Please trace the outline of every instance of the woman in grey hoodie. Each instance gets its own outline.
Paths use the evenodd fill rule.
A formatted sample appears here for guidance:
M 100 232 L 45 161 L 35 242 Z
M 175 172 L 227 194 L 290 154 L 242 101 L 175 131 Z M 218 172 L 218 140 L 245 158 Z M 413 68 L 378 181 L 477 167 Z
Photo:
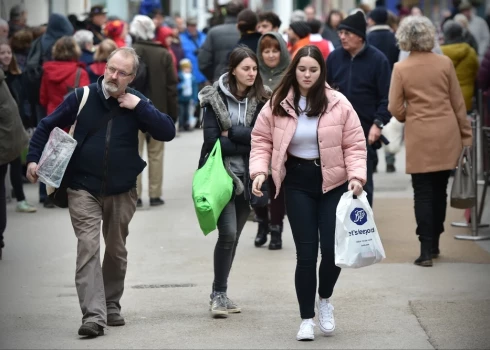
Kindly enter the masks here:
M 286 43 L 280 34 L 276 32 L 271 32 L 263 34 L 258 43 L 257 54 L 259 62 L 259 68 L 260 74 L 265 84 L 273 90 L 278 86 L 290 62 L 290 57 Z M 254 209 L 258 223 L 258 229 L 255 241 L 255 247 L 262 247 L 267 241 L 267 236 L 270 231 L 271 239 L 268 248 L 272 250 L 282 249 L 282 241 L 283 221 L 285 214 L 285 201 L 282 189 L 276 198 L 271 198 L 270 205 L 262 207 L 257 207 Z M 275 193 L 275 186 L 271 176 L 269 175 L 268 182 L 270 193 Z
M 218 220 L 218 239 L 214 252 L 214 280 L 210 297 L 210 310 L 213 317 L 227 317 L 229 313 L 236 313 L 242 310 L 227 297 L 227 283 L 237 246 L 239 237 L 250 212 L 251 188 L 248 165 L 251 148 L 251 133 L 259 112 L 271 94 L 270 89 L 263 85 L 259 72 L 259 62 L 254 52 L 246 47 L 237 47 L 230 54 L 228 71 L 224 74 L 211 86 L 207 86 L 201 90 L 198 96 L 203 110 L 203 127 L 204 141 L 201 152 L 199 167 L 203 167 L 209 153 L 219 139 L 221 147 L 224 165 L 234 184 L 234 195 L 222 212 Z

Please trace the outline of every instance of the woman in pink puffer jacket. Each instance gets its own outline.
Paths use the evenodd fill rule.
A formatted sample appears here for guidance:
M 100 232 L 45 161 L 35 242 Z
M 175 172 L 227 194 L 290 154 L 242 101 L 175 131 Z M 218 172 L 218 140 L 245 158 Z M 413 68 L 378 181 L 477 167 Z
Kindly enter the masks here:
M 361 195 L 366 179 L 366 140 L 358 117 L 349 101 L 340 93 L 330 88 L 325 82 L 326 70 L 322 55 L 317 46 L 306 46 L 298 51 L 271 99 L 262 109 L 252 132 L 252 145 L 249 168 L 253 186 L 253 193 L 258 196 L 262 195 L 260 188 L 267 176 L 270 163 L 272 168 L 272 177 L 276 186 L 276 196 L 284 182 L 287 213 L 296 247 L 297 261 L 295 283 L 302 321 L 296 340 L 314 340 L 315 297 L 317 283 L 316 270 L 319 242 L 322 255 L 319 273 L 318 308 L 320 330 L 329 336 L 335 329 L 332 305 L 329 301 L 341 269 L 335 265 L 334 252 L 336 208 L 342 194 L 348 190 Z

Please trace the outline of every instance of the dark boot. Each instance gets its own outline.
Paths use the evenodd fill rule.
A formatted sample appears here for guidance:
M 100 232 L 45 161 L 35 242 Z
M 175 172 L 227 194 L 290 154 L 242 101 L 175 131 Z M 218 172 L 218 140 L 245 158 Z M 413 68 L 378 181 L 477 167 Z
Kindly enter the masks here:
M 421 255 L 414 262 L 415 265 L 423 266 L 425 267 L 429 267 L 433 266 L 432 256 L 431 253 L 432 245 L 432 241 L 422 241 L 421 244 Z
M 268 228 L 268 224 L 260 222 L 259 221 L 258 227 L 258 231 L 255 240 L 255 245 L 256 247 L 260 247 L 264 245 L 267 241 Z
M 80 336 L 95 337 L 99 336 L 104 335 L 104 328 L 101 326 L 93 322 L 87 322 L 80 327 L 78 333 Z
M 269 229 L 270 229 L 271 234 L 271 238 L 268 249 L 271 250 L 278 250 L 282 249 L 282 230 L 283 230 L 282 226 L 278 225 L 270 225 Z
M 432 259 L 435 259 L 439 257 L 440 253 L 439 247 L 439 243 L 440 235 L 437 235 L 433 237 L 431 252 Z

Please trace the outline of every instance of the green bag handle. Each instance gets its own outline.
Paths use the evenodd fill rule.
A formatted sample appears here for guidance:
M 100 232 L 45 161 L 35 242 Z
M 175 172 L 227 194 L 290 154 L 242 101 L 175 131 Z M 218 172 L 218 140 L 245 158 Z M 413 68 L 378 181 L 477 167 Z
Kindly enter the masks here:
M 220 140 L 218 139 L 213 147 L 213 148 L 209 154 L 207 159 L 206 162 L 207 163 L 209 158 L 220 158 L 218 159 L 222 160 L 222 154 L 221 149 Z

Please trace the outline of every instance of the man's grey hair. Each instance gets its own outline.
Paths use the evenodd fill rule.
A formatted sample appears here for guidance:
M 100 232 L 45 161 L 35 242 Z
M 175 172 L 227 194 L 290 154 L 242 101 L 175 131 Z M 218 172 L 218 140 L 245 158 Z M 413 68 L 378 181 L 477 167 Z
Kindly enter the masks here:
M 21 4 L 19 4 L 14 6 L 13 6 L 10 11 L 10 20 L 16 20 L 20 18 L 25 11 L 25 7 Z
M 0 18 L 0 27 L 9 27 L 9 25 L 7 21 L 2 18 Z
M 131 57 L 133 60 L 133 70 L 132 74 L 135 76 L 139 66 L 139 58 L 136 52 L 133 48 L 127 47 L 123 47 L 115 50 L 110 54 L 107 60 L 108 63 L 110 60 L 115 54 L 120 53 L 124 56 L 127 57 Z
M 290 23 L 302 21 L 306 21 L 306 15 L 304 11 L 302 10 L 296 10 L 292 12 L 290 20 Z
M 143 40 L 153 40 L 155 36 L 155 25 L 153 21 L 150 17 L 143 15 L 136 15 L 130 24 L 129 32 L 133 35 L 138 39 Z
M 94 36 L 93 32 L 83 29 L 75 32 L 74 36 L 73 36 L 78 45 L 83 49 L 87 43 L 93 44 L 93 40 Z

